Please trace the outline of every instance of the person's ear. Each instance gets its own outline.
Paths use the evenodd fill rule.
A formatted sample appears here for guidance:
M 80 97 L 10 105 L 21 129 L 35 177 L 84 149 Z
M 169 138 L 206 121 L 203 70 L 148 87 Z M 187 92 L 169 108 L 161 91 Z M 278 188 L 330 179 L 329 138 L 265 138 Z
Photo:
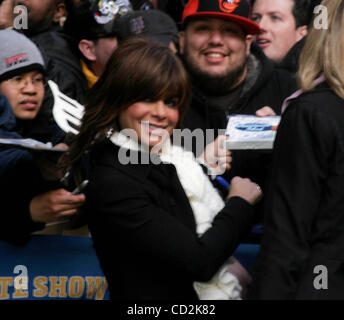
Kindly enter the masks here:
M 304 37 L 307 35 L 308 31 L 307 26 L 305 25 L 303 26 L 301 26 L 296 29 L 296 40 L 299 41 Z
M 245 41 L 246 45 L 246 56 L 248 57 L 250 54 L 250 50 L 253 39 L 253 36 L 251 35 L 246 35 Z
M 179 51 L 182 56 L 184 54 L 185 40 L 185 31 L 180 31 L 179 36 Z
M 79 45 L 78 46 L 80 51 L 85 58 L 90 61 L 96 61 L 95 46 L 94 42 L 90 40 L 82 39 L 79 43 Z
M 64 17 L 66 12 L 66 7 L 64 2 L 61 2 L 63 3 L 59 3 L 56 7 L 55 12 L 53 19 L 53 20 L 55 23 L 59 23 L 62 17 Z

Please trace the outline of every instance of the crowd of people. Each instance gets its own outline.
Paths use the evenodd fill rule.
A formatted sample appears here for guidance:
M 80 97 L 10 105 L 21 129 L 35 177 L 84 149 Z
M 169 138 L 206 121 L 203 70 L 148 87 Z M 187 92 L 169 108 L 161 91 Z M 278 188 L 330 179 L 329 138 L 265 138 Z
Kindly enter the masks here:
M 0 138 L 34 139 L 55 147 L 45 151 L 0 144 L 0 190 L 2 207 L 12 209 L 3 213 L 0 240 L 25 247 L 33 234 L 83 235 L 92 238 L 97 256 L 109 286 L 111 300 L 152 300 L 183 299 L 193 300 L 282 299 L 311 299 L 344 298 L 341 265 L 342 213 L 343 207 L 344 123 L 344 42 L 341 32 L 344 27 L 344 0 L 191 0 L 187 1 L 165 0 L 45 0 L 3 0 L 0 5 Z M 229 116 L 234 114 L 248 114 L 263 117 L 282 115 L 273 150 L 269 152 L 256 150 L 227 150 L 225 132 Z M 261 243 L 258 259 L 248 271 L 232 254 L 241 242 Z M 320 264 L 328 268 L 328 285 L 324 291 L 314 286 L 314 268 Z M 326 10 L 327 28 L 316 28 L 313 23 L 315 8 L 321 4 Z M 28 29 L 16 29 L 15 6 L 23 6 L 21 14 L 28 13 Z M 195 136 L 197 143 L 188 144 L 182 139 L 178 145 L 174 139 L 181 130 Z M 252 227 L 258 223 L 263 224 L 263 233 L 252 238 Z

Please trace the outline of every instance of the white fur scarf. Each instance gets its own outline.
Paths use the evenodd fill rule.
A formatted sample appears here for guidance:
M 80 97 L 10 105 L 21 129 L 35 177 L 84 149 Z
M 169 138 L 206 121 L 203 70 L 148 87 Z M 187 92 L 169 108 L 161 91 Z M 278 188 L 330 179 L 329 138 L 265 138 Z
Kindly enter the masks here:
M 160 158 L 163 162 L 174 164 L 178 177 L 190 202 L 194 215 L 197 227 L 197 234 L 200 236 L 211 227 L 213 219 L 224 206 L 224 202 L 203 171 L 191 152 L 186 151 L 180 147 L 171 145 L 170 140 L 166 140 L 161 149 Z M 237 278 L 227 270 L 228 266 L 233 262 L 234 258 L 230 257 L 209 282 L 195 282 L 194 287 L 198 295 L 201 300 L 238 300 L 242 289 Z M 116 131 L 110 138 L 113 143 L 130 150 L 140 151 L 141 149 L 137 142 Z

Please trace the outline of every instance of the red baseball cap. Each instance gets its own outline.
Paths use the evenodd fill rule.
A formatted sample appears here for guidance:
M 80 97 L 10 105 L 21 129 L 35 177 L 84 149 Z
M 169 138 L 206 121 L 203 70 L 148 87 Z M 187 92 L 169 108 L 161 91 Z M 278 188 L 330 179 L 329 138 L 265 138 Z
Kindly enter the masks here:
M 249 14 L 249 3 L 245 0 L 190 0 L 185 7 L 182 16 L 182 22 L 185 26 L 185 22 L 188 18 L 195 17 L 206 17 L 226 19 L 227 20 L 232 21 L 238 24 L 245 30 L 247 34 L 258 34 L 260 31 L 260 27 L 254 22 L 248 18 Z

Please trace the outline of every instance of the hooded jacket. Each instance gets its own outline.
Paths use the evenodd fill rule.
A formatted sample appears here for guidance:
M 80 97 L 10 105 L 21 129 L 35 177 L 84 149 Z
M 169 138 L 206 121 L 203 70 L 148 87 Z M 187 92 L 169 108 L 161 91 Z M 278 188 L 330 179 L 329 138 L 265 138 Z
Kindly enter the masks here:
M 32 153 L 24 149 L 6 146 L 0 144 L 0 195 L 1 203 L 0 212 L 1 216 L 0 231 L 0 239 L 8 241 L 14 244 L 24 244 L 29 238 L 30 233 L 43 228 L 45 224 L 32 221 L 29 210 L 30 200 L 47 187 L 47 183 L 42 179 L 39 171 L 35 164 Z M 23 137 L 16 131 L 16 120 L 10 104 L 5 96 L 0 95 L 0 138 L 14 138 L 19 139 Z
M 7 99 L 4 95 L 0 95 L 0 138 L 8 138 L 21 139 L 22 137 L 19 133 L 15 131 L 16 125 L 16 120 L 14 114 L 10 105 Z M 32 157 L 31 153 L 26 150 L 17 148 L 11 148 L 5 147 L 0 145 L 0 176 L 2 176 L 7 169 L 11 167 L 13 168 L 23 162 L 28 162 L 32 161 Z

